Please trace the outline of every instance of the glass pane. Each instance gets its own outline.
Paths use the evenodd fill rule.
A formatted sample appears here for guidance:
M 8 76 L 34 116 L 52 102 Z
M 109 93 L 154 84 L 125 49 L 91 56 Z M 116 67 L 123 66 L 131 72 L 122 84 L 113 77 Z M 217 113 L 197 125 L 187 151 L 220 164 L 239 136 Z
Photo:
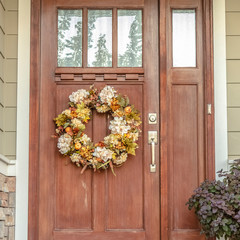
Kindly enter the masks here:
M 195 10 L 173 10 L 172 15 L 172 24 L 173 58 L 173 67 L 196 67 L 196 15 Z
M 88 13 L 88 66 L 91 67 L 111 67 L 112 65 L 112 10 L 89 10 Z
M 121 67 L 142 67 L 142 11 L 140 10 L 118 10 L 118 66 Z
M 58 10 L 58 66 L 61 67 L 81 67 L 82 65 L 82 10 Z

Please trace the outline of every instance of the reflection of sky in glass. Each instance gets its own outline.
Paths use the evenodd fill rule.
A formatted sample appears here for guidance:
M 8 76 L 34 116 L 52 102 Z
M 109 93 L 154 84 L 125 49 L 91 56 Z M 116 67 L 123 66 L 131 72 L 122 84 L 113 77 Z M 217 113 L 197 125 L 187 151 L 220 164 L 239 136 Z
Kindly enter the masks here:
M 92 64 L 95 60 L 95 54 L 97 50 L 97 46 L 98 40 L 100 35 L 104 35 L 105 33 L 106 45 L 108 51 L 112 56 L 112 17 L 110 16 L 104 16 L 105 14 L 102 16 L 98 16 L 101 14 L 97 14 L 99 15 L 96 15 L 95 27 L 96 28 L 92 29 L 92 43 L 91 41 L 92 46 L 90 49 L 88 46 L 88 66 L 93 66 L 93 64 Z M 101 13 L 101 10 L 89 10 L 89 14 L 93 14 L 95 12 Z M 109 15 L 113 12 L 110 10 L 103 10 L 103 12 L 107 12 L 110 14 Z
M 77 35 L 77 29 L 75 26 L 77 23 L 82 22 L 82 10 L 58 10 L 58 20 L 59 26 L 58 24 L 59 32 L 60 30 L 63 34 L 64 35 L 61 39 L 62 42 L 65 46 L 61 53 L 60 51 L 58 54 L 58 58 L 63 59 L 65 59 L 69 53 L 73 53 L 73 50 L 67 47 L 66 48 L 67 42 L 65 41 L 69 40 L 70 41 L 72 37 L 78 36 Z M 69 22 L 70 24 L 69 29 L 65 30 L 61 29 L 60 26 L 60 22 L 64 19 L 64 15 L 67 14 L 70 16 L 70 20 Z M 80 47 L 82 47 L 81 45 Z M 70 13 L 72 14 L 69 14 Z M 60 39 L 60 36 L 59 37 Z
M 130 42 L 129 34 L 131 25 L 133 22 L 135 18 L 135 16 L 118 16 L 118 55 L 123 55 L 127 48 L 127 44 L 131 43 Z
M 195 10 L 173 10 L 172 19 L 172 29 L 173 55 L 173 67 L 196 67 L 196 35 Z

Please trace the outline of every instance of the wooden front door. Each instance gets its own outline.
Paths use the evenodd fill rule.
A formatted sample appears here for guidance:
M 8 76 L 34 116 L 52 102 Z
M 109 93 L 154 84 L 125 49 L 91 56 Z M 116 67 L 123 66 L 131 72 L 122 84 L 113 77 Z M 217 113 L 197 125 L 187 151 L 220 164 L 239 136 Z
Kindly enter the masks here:
M 199 234 L 199 225 L 193 213 L 188 211 L 185 203 L 196 186 L 206 177 L 212 177 L 213 148 L 213 115 L 207 114 L 207 104 L 212 104 L 211 51 L 210 0 L 124 0 L 120 1 L 110 0 L 37 0 L 32 2 L 31 69 L 30 173 L 29 196 L 29 240 L 110 240 L 114 239 L 139 240 L 193 240 L 204 239 Z M 140 110 L 143 124 L 136 156 L 129 156 L 123 167 L 115 168 L 116 178 L 109 170 L 95 173 L 88 169 L 81 175 L 81 170 L 72 164 L 66 165 L 66 159 L 59 154 L 56 140 L 51 137 L 54 133 L 53 118 L 67 107 L 68 97 L 74 91 L 89 88 L 93 83 L 97 89 L 109 85 L 129 97 L 130 103 Z M 180 17 L 186 13 L 192 16 L 194 28 L 193 40 L 195 44 L 193 62 L 184 62 L 184 67 L 177 61 L 175 65 L 174 39 L 178 35 L 172 18 Z M 86 130 L 95 142 L 101 141 L 108 133 L 109 120 L 106 115 L 94 112 Z M 148 142 L 148 131 L 157 131 L 158 142 L 155 147 L 156 172 L 149 172 L 152 158 L 151 147 Z M 103 39 L 104 53 L 106 57 L 104 61 L 98 53 L 100 43 L 96 37 Z M 148 113 L 154 113 L 157 117 L 156 124 L 151 124 Z

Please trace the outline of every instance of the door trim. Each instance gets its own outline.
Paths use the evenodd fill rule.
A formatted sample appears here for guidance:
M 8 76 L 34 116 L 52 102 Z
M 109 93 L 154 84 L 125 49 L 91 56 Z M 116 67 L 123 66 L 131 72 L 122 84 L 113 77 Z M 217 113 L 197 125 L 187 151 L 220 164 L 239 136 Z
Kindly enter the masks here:
M 29 208 L 28 217 L 28 240 L 38 240 L 38 219 L 39 199 L 38 195 L 39 183 L 38 185 L 39 173 L 38 171 L 39 167 L 39 128 L 40 110 L 39 112 L 40 104 L 40 73 L 41 65 L 40 67 L 41 59 L 40 52 L 41 42 L 40 38 L 41 22 L 41 0 L 35 0 L 31 2 L 31 29 L 30 36 L 31 42 L 30 65 L 31 66 L 30 71 L 30 115 L 29 128 L 30 132 L 29 139 L 29 203 L 28 210 Z
M 38 240 L 38 208 L 39 204 L 38 191 L 38 172 L 39 148 L 38 144 L 39 124 L 39 110 L 40 76 L 40 58 L 41 60 L 40 52 L 41 42 L 40 38 L 41 22 L 41 0 L 32 1 L 31 10 L 31 32 L 30 81 L 30 113 L 29 166 L 29 203 L 28 226 L 28 240 Z M 166 105 L 167 101 L 166 96 L 166 21 L 166 13 L 166 1 L 162 0 L 159 5 L 160 21 L 159 19 L 160 27 L 159 41 L 160 51 L 160 94 L 161 102 L 160 101 L 161 116 L 161 179 L 166 179 L 167 173 L 166 157 L 167 149 L 167 130 Z M 213 43 L 212 0 L 203 0 L 204 32 L 205 65 L 205 82 L 206 86 L 205 97 L 205 101 L 212 104 L 214 107 L 214 95 L 213 66 Z M 210 179 L 215 178 L 215 163 L 214 158 L 215 154 L 214 125 L 214 110 L 211 115 L 206 115 L 205 119 L 206 129 L 205 141 L 206 153 L 206 176 Z M 167 238 L 168 227 L 167 210 L 167 186 L 161 181 L 161 237 L 162 240 L 166 240 Z
M 168 150 L 167 146 L 168 140 L 168 122 L 167 115 L 168 117 L 167 80 L 167 33 L 166 29 L 167 23 L 166 18 L 167 0 L 162 1 L 160 0 L 160 7 L 159 12 L 160 18 L 159 22 L 160 26 L 159 40 L 160 50 L 159 57 L 160 55 L 160 110 L 161 128 L 160 126 L 161 138 L 160 156 L 161 162 L 161 174 L 160 172 L 161 180 L 161 208 L 161 240 L 168 240 L 168 235 L 169 220 L 168 217 L 168 185 L 167 178 L 168 174 L 167 155 Z M 215 151 L 214 110 L 214 80 L 213 71 L 214 73 L 213 64 L 213 4 L 212 0 L 203 0 L 203 49 L 205 49 L 204 56 L 204 67 L 205 89 L 205 150 L 206 148 L 205 155 L 205 174 L 208 179 L 215 179 Z M 212 104 L 212 115 L 207 114 L 207 104 Z

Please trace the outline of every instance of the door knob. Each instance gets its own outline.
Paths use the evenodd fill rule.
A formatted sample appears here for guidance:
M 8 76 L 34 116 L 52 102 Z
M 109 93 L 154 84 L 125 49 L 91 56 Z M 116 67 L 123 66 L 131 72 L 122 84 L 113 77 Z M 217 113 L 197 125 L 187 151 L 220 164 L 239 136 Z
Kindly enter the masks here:
M 151 146 L 151 158 L 150 171 L 151 173 L 155 173 L 156 171 L 156 166 L 155 151 L 155 146 L 157 143 L 157 131 L 148 131 L 148 142 Z

